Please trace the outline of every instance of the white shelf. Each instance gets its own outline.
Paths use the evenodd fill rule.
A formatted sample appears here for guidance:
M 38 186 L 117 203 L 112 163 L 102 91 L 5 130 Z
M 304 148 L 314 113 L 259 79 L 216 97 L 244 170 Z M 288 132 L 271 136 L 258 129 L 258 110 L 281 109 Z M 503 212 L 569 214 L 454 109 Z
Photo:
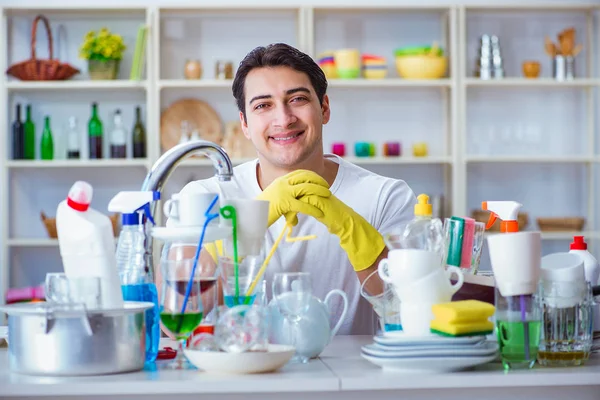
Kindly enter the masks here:
M 502 87 L 506 88 L 517 87 L 533 87 L 556 88 L 589 87 L 600 86 L 600 79 L 590 79 L 582 78 L 569 81 L 559 81 L 549 78 L 528 79 L 524 78 L 509 78 L 486 80 L 482 80 L 478 78 L 466 78 L 464 81 L 466 86 L 473 87 Z
M 452 162 L 451 157 L 438 156 L 416 157 L 402 157 L 404 156 L 396 157 L 352 157 L 342 157 L 346 160 L 352 163 L 359 165 L 394 164 L 399 165 L 406 164 L 404 165 L 417 164 L 448 164 Z
M 385 79 L 336 79 L 328 80 L 329 87 L 336 88 L 352 88 L 356 87 L 360 88 L 381 87 L 450 87 L 453 82 L 449 79 L 414 80 L 409 79 L 391 78 L 387 78 Z
M 194 88 L 231 88 L 232 86 L 233 80 L 226 80 L 204 79 L 193 80 L 181 79 L 172 79 L 168 80 L 160 80 L 158 83 L 158 89 L 171 89 Z
M 149 160 L 145 159 L 101 159 L 97 160 L 18 160 L 11 160 L 6 162 L 7 167 L 14 169 L 37 168 L 92 168 L 115 167 L 148 167 Z
M 195 158 L 189 158 L 182 160 L 179 166 L 208 166 L 212 167 L 214 165 L 212 161 L 205 157 L 197 157 Z M 242 164 L 249 161 L 255 160 L 257 158 L 234 158 L 230 160 L 234 166 Z
M 567 231 L 563 232 L 541 232 L 542 240 L 569 240 L 576 236 L 583 236 L 587 239 L 595 239 L 600 238 L 600 232 L 588 231 L 584 232 L 578 231 Z
M 13 247 L 58 247 L 58 239 L 44 238 L 24 238 L 16 239 L 18 238 L 8 239 L 8 246 Z
M 592 156 L 552 156 L 522 155 L 520 156 L 468 156 L 464 159 L 470 163 L 590 163 L 599 159 Z
M 131 89 L 145 90 L 149 87 L 147 81 L 117 80 L 108 80 L 104 81 L 88 80 L 64 80 L 62 81 L 10 81 L 6 82 L 6 88 L 10 91 L 14 92 L 19 91 L 68 90 L 133 90 Z

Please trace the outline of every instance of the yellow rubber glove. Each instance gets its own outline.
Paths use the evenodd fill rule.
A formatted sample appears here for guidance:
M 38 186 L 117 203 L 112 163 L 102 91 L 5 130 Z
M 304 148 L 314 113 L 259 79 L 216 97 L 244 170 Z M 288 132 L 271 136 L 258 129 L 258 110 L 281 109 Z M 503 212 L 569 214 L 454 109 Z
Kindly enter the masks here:
M 318 219 L 323 217 L 323 212 L 309 203 L 298 200 L 304 196 L 311 195 L 317 197 L 329 197 L 331 194 L 328 183 L 320 176 L 312 171 L 304 170 L 296 170 L 273 181 L 261 194 L 256 197 L 260 200 L 268 200 L 270 203 L 269 210 L 268 225 L 270 226 L 282 216 L 286 214 L 286 219 L 294 225 L 297 225 L 297 213 L 306 214 Z
M 327 198 L 316 196 L 305 196 L 300 200 L 309 204 L 322 211 L 323 217 L 314 217 L 325 225 L 330 233 L 339 237 L 341 247 L 345 250 L 352 265 L 355 271 L 361 271 L 366 269 L 373 265 L 385 247 L 385 243 L 382 236 L 370 223 L 335 196 L 332 195 Z

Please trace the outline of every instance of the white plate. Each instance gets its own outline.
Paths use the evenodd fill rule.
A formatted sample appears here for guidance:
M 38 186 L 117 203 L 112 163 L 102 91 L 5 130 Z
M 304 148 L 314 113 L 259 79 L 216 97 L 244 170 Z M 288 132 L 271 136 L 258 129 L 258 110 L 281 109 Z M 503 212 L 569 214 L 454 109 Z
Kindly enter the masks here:
M 202 227 L 153 227 L 150 234 L 156 239 L 166 241 L 188 241 L 195 244 L 199 242 L 202 231 Z M 206 230 L 204 238 L 204 243 L 211 242 L 229 237 L 232 233 L 232 228 L 225 226 L 209 226 Z
M 456 371 L 488 363 L 495 360 L 498 354 L 476 357 L 432 357 L 410 358 L 384 358 L 371 356 L 361 353 L 361 356 L 370 362 L 381 367 L 385 370 L 390 371 L 415 373 L 432 372 L 449 372 Z
M 208 352 L 188 349 L 184 349 L 184 354 L 190 362 L 199 369 L 209 372 L 213 372 L 231 374 L 246 374 L 272 372 L 280 368 L 284 365 L 291 359 L 295 352 L 295 347 L 287 345 L 269 344 L 268 352 L 250 352 L 238 353 L 216 352 Z
M 449 337 L 442 336 L 433 334 L 425 336 L 409 336 L 401 331 L 395 331 L 393 332 L 386 332 L 385 336 L 374 336 L 374 341 L 380 345 L 389 346 L 399 346 L 436 345 L 471 345 L 482 341 L 486 339 L 486 336 Z
M 451 357 L 462 357 L 485 356 L 497 353 L 499 348 L 497 343 L 491 342 L 484 342 L 480 345 L 438 348 L 424 347 L 391 347 L 383 348 L 375 344 L 364 345 L 361 349 L 363 353 L 370 356 L 387 358 L 426 357 L 438 356 Z

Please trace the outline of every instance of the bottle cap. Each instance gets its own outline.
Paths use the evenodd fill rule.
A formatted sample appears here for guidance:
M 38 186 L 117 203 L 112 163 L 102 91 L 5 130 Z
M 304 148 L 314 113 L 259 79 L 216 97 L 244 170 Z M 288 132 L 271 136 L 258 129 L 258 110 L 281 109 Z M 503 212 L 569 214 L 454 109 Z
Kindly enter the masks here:
M 418 203 L 414 207 L 414 212 L 415 216 L 432 216 L 432 206 L 429 202 L 429 196 L 425 194 L 420 194 L 417 198 Z
M 587 244 L 584 240 L 584 236 L 574 236 L 574 240 L 570 245 L 570 250 L 587 250 Z
M 93 194 L 93 190 L 92 186 L 88 183 L 84 181 L 76 181 L 71 188 L 68 194 L 67 199 L 67 204 L 74 210 L 82 212 L 87 211 L 91 202 Z

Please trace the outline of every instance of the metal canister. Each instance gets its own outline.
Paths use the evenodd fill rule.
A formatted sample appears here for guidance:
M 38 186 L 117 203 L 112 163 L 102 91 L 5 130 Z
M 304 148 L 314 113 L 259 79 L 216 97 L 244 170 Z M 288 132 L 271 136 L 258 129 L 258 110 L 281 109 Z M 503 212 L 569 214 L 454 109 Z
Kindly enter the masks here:
M 556 55 L 553 60 L 553 78 L 559 81 L 571 80 L 575 78 L 575 72 L 574 57 L 570 56 Z
M 28 303 L 14 304 L 0 307 L 0 312 L 8 313 L 9 339 L 9 364 L 11 371 L 24 374 L 51 376 L 76 376 L 120 373 L 141 370 L 145 361 L 145 311 L 154 305 L 147 302 L 125 302 L 124 309 L 106 310 L 87 310 L 83 307 L 71 305 L 57 305 L 49 303 Z

